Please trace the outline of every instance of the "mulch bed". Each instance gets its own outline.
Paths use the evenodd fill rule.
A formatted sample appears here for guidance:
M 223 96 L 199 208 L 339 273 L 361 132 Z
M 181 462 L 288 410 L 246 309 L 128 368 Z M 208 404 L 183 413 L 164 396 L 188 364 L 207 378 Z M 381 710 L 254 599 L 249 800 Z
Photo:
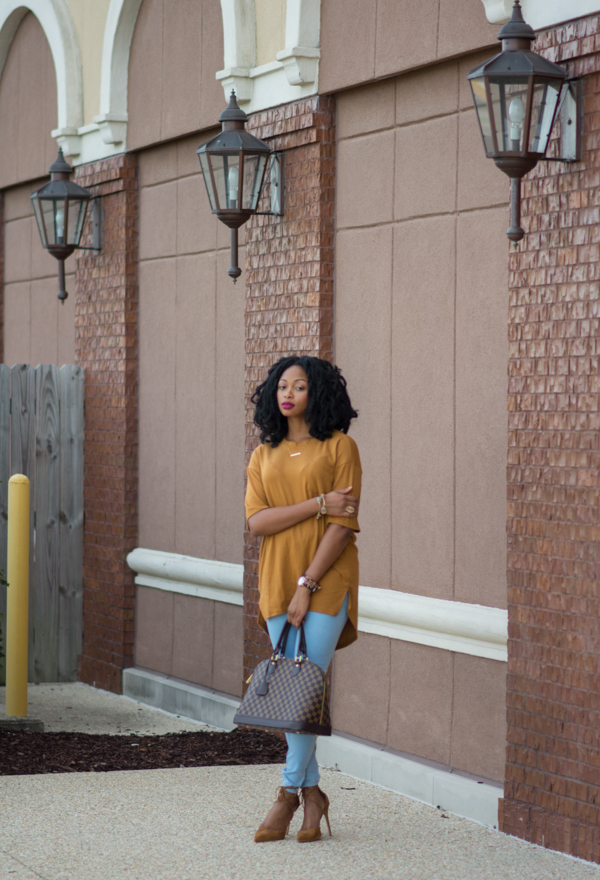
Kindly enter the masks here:
M 74 772 L 93 772 L 229 765 L 248 765 L 281 763 L 285 762 L 286 742 L 271 734 L 258 730 L 236 729 L 230 732 L 188 732 L 158 736 L 110 735 L 59 732 L 37 733 L 0 730 L 0 775 L 17 775 Z

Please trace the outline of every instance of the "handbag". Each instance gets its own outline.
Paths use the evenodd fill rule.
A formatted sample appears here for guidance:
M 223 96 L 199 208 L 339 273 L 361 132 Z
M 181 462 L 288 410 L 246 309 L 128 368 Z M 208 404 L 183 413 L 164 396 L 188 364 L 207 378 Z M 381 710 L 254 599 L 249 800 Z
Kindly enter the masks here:
M 294 659 L 283 657 L 291 624 L 287 621 L 270 659 L 262 661 L 256 668 L 250 679 L 248 690 L 243 698 L 233 721 L 238 726 L 326 736 L 331 736 L 331 724 L 328 692 L 325 674 L 320 667 L 308 660 L 303 623 L 299 629 L 299 646 Z

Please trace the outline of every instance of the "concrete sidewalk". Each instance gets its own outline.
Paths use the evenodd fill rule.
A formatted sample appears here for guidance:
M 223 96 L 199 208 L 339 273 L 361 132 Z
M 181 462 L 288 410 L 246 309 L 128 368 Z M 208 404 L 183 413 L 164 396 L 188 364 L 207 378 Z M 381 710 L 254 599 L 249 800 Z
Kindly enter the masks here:
M 280 778 L 280 766 L 255 766 L 0 777 L 0 880 L 206 880 L 369 880 L 373 878 L 403 878 L 417 880 L 600 880 L 600 868 L 514 839 L 381 788 L 331 771 L 323 771 L 322 786 L 330 796 L 333 837 L 302 846 L 294 838 L 301 822 L 300 813 L 293 819 L 291 834 L 282 842 L 254 845 L 253 834 L 274 797 Z M 30 686 L 30 714 L 45 720 L 46 729 L 79 729 L 89 732 L 151 733 L 196 729 L 202 726 L 78 684 Z
M 214 729 L 193 720 L 172 715 L 148 706 L 142 703 L 79 683 L 52 683 L 48 684 L 29 684 L 28 689 L 28 718 L 44 721 L 44 731 L 65 731 L 104 734 L 118 734 L 157 735 L 206 729 Z M 5 687 L 0 687 L 0 718 L 5 717 Z

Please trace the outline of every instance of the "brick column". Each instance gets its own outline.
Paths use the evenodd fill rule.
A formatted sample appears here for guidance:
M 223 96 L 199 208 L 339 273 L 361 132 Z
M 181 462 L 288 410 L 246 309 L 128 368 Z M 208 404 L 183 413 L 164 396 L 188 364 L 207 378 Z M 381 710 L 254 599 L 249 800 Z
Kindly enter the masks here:
M 76 182 L 103 196 L 104 222 L 104 239 L 101 253 L 84 252 L 77 261 L 76 284 L 76 359 L 85 369 L 84 578 L 84 623 L 83 648 L 79 666 L 79 680 L 120 694 L 122 668 L 133 664 L 134 608 L 134 576 L 126 563 L 126 554 L 137 545 L 137 401 L 138 349 L 137 332 L 138 310 L 137 268 L 138 252 L 138 207 L 137 158 L 128 154 L 76 168 Z M 92 245 L 89 236 L 85 244 Z
M 253 409 L 249 397 L 266 374 L 267 368 L 284 355 L 308 354 L 331 359 L 333 336 L 333 268 L 335 157 L 335 102 L 319 96 L 255 115 L 246 127 L 277 150 L 285 150 L 285 217 L 255 216 L 247 225 L 246 282 L 246 342 L 245 371 L 246 406 L 246 461 L 258 442 L 258 433 L 253 424 Z M 257 581 L 259 541 L 246 532 L 244 550 L 244 680 L 268 652 L 268 637 L 257 627 L 258 597 Z
M 600 861 L 600 458 L 600 177 L 598 145 L 600 141 L 600 18 L 596 15 L 541 35 L 534 48 L 556 62 L 568 62 L 570 74 L 585 77 L 585 128 L 583 161 L 574 165 L 543 161 L 523 182 L 523 226 L 528 233 L 510 257 L 508 523 L 508 581 L 509 627 L 507 698 L 508 737 L 505 794 L 501 812 L 501 828 L 512 835 L 592 861 Z

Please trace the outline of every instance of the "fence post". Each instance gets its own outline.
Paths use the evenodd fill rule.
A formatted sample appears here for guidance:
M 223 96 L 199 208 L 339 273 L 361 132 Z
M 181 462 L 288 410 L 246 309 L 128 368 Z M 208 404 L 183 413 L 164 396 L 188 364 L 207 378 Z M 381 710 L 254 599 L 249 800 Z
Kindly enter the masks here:
M 9 479 L 8 509 L 7 564 L 7 578 L 9 585 L 7 589 L 6 684 L 6 716 L 26 717 L 27 713 L 28 631 L 29 573 L 29 534 L 30 480 L 25 476 L 18 473 Z

